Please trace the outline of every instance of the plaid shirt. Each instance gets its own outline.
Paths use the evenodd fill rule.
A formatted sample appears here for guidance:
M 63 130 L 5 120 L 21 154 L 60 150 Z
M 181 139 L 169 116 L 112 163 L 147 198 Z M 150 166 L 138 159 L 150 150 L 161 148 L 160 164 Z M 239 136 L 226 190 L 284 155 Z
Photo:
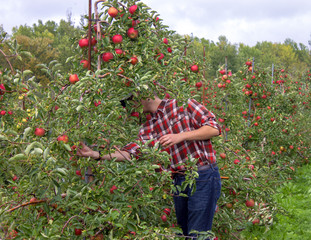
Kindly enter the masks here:
M 164 99 L 160 104 L 156 112 L 151 114 L 151 118 L 143 125 L 138 134 L 138 140 L 144 144 L 145 142 L 153 139 L 151 146 L 155 144 L 161 136 L 168 134 L 174 134 L 187 131 L 192 131 L 206 125 L 219 129 L 219 134 L 221 133 L 221 129 L 215 120 L 214 114 L 206 109 L 205 107 L 193 99 L 188 99 L 188 107 L 181 106 L 179 107 L 176 100 Z M 169 152 L 168 153 L 172 156 L 170 169 L 174 171 L 181 170 L 185 168 L 181 163 L 184 163 L 190 153 L 193 158 L 198 159 L 197 165 L 201 166 L 216 162 L 216 157 L 210 139 L 207 140 L 195 141 L 184 141 L 162 150 Z M 122 150 L 126 151 L 139 158 L 139 150 L 140 146 L 136 143 L 132 142 L 124 146 Z

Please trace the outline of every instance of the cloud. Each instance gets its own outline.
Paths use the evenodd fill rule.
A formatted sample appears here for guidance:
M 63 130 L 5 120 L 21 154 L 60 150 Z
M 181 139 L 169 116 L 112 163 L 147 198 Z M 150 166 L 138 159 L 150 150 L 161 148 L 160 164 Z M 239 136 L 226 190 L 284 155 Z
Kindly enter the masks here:
M 0 0 L 1 7 L 0 10 L 1 21 L 0 24 L 3 24 L 4 30 L 10 32 L 14 26 L 25 25 L 32 26 L 33 23 L 37 23 L 39 19 L 45 22 L 51 20 L 58 22 L 61 19 L 67 19 L 68 12 L 71 12 L 75 22 L 79 24 L 80 15 L 87 13 L 88 9 L 88 5 L 86 1 L 68 0 L 44 0 L 46 1 L 38 0 L 16 0 L 14 1 Z
M 242 42 L 249 45 L 254 45 L 259 41 L 283 42 L 286 38 L 290 38 L 297 42 L 301 42 L 307 46 L 310 35 L 310 26 L 308 26 L 311 20 L 311 1 L 298 0 L 285 2 L 279 0 L 275 1 L 267 0 L 256 1 L 234 0 L 207 1 L 205 0 L 179 1 L 156 0 L 158 1 L 146 0 L 146 4 L 158 11 L 164 20 L 164 24 L 169 25 L 171 29 L 176 31 L 181 34 L 193 34 L 198 37 L 218 41 L 219 35 L 225 35 L 231 43 L 238 43 Z
M 224 35 L 232 43 L 238 43 L 242 42 L 249 45 L 254 45 L 259 41 L 283 42 L 286 38 L 290 38 L 296 42 L 308 45 L 308 39 L 310 41 L 311 1 L 301 0 L 290 1 L 278 0 L 255 0 L 251 1 L 241 0 L 220 0 L 216 1 L 208 0 L 141 0 L 158 13 L 166 26 L 180 34 L 186 34 L 208 39 L 217 42 L 220 35 Z M 80 16 L 88 13 L 88 1 L 76 0 L 16 0 L 12 1 L 6 0 L 0 0 L 1 7 L 0 12 L 1 19 L 0 24 L 3 24 L 5 30 L 10 32 L 13 26 L 17 26 L 26 24 L 30 27 L 40 19 L 44 22 L 48 20 L 52 20 L 57 22 L 61 19 L 67 19 L 68 12 L 72 12 L 72 19 L 77 26 L 80 20 Z

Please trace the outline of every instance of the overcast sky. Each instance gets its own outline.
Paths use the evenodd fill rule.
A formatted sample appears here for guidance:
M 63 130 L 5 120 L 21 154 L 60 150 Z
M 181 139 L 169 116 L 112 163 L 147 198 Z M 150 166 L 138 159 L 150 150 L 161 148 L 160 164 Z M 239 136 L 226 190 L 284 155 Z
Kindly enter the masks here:
M 287 38 L 293 39 L 296 43 L 302 43 L 307 46 L 310 39 L 311 29 L 311 0 L 305 0 L 285 1 L 283 0 L 167 0 L 141 0 L 158 13 L 166 26 L 180 34 L 187 34 L 211 40 L 217 43 L 219 35 L 225 35 L 231 44 L 242 43 L 253 46 L 258 42 L 267 41 L 281 43 Z M 80 16 L 88 13 L 88 0 L 0 0 L 0 25 L 2 24 L 5 31 L 10 33 L 13 26 L 26 25 L 31 26 L 40 19 L 44 22 L 51 20 L 57 22 L 61 19 L 67 19 L 68 12 L 72 12 L 72 20 L 78 25 L 80 21 Z

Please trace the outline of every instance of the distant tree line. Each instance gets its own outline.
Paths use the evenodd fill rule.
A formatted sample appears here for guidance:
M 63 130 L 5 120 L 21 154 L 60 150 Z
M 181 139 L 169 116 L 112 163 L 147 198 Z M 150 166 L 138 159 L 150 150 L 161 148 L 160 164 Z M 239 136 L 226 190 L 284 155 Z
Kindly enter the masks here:
M 220 36 L 216 43 L 207 39 L 194 37 L 192 40 L 193 41 L 192 48 L 187 51 L 189 54 L 193 54 L 200 61 L 205 61 L 210 67 L 208 71 L 209 76 L 214 76 L 220 66 L 225 64 L 225 60 L 226 56 L 228 60 L 228 70 L 235 72 L 242 67 L 246 60 L 255 60 L 256 65 L 264 68 L 272 66 L 273 63 L 276 68 L 284 68 L 290 71 L 299 71 L 304 70 L 311 65 L 311 53 L 308 47 L 301 43 L 297 43 L 288 38 L 282 43 L 274 43 L 266 41 L 262 42 L 258 42 L 255 46 L 251 47 L 242 43 L 238 44 L 231 44 L 225 36 Z

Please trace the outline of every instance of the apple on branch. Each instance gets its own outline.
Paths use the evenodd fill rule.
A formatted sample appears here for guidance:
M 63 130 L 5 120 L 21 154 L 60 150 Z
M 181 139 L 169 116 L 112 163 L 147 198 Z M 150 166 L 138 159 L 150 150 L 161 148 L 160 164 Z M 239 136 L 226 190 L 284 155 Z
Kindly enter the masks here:
M 112 37 L 112 41 L 114 44 L 118 44 L 122 43 L 123 39 L 122 35 L 118 34 L 117 34 Z
M 127 36 L 131 39 L 136 39 L 138 36 L 138 30 L 136 30 L 132 27 L 130 28 L 129 28 L 127 32 Z
M 158 53 L 157 56 L 157 61 L 159 62 L 164 58 L 164 54 L 162 53 Z
M 79 79 L 77 75 L 78 74 L 71 74 L 69 77 L 69 82 L 72 84 L 74 84 L 79 81 Z
M 6 89 L 4 85 L 5 84 L 0 84 L 0 95 L 4 95 Z
M 83 60 L 80 61 L 80 66 L 81 64 L 83 68 L 87 69 L 89 65 L 89 64 L 88 60 L 83 59 Z
M 76 236 L 80 236 L 82 233 L 82 229 L 79 229 L 75 228 L 75 234 Z
M 113 18 L 115 18 L 118 14 L 118 9 L 117 9 L 114 7 L 110 7 L 108 10 L 108 14 Z
M 134 56 L 130 58 L 130 62 L 132 65 L 136 65 L 138 61 L 138 58 L 135 56 Z
M 191 69 L 191 71 L 196 73 L 200 70 L 199 69 L 197 65 L 192 65 L 190 69 Z
M 137 5 L 132 5 L 129 9 L 130 14 L 132 14 L 133 15 L 137 9 Z
M 84 38 L 85 39 L 80 39 L 79 42 L 79 46 L 82 48 L 88 47 L 88 43 L 89 45 L 88 41 L 89 43 L 88 39 Z
M 61 141 L 65 143 L 67 143 L 69 139 L 67 135 L 63 135 L 61 136 L 60 136 L 56 139 L 60 142 Z
M 105 52 L 104 54 L 103 52 L 102 59 L 104 62 L 108 62 L 113 59 L 113 54 L 110 52 Z
M 110 193 L 113 194 L 115 192 L 113 191 L 117 189 L 117 188 L 114 184 L 110 189 Z
M 245 203 L 247 207 L 252 207 L 256 204 L 255 203 L 253 199 L 250 199 L 245 202 Z
M 37 136 L 41 137 L 45 135 L 45 130 L 42 128 L 36 128 L 34 134 Z

